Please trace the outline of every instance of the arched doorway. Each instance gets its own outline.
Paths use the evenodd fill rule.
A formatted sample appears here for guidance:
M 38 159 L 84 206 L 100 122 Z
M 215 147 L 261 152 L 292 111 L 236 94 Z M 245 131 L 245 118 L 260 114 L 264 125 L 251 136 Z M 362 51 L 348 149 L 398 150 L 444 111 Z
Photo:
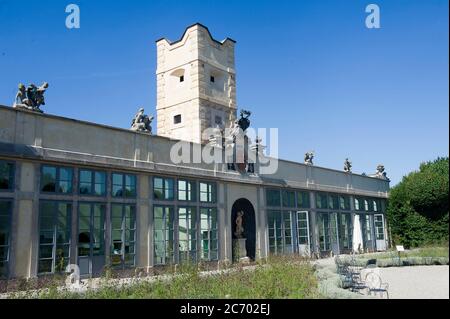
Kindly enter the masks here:
M 232 207 L 231 221 L 232 227 L 232 240 L 236 239 L 235 233 L 236 231 L 236 220 L 238 211 L 243 211 L 244 213 L 242 225 L 244 229 L 244 238 L 246 238 L 246 245 L 247 255 L 251 260 L 255 260 L 256 250 L 256 233 L 255 212 L 253 206 L 250 201 L 244 198 L 240 198 L 234 203 Z M 235 260 L 235 252 L 233 248 L 232 252 L 233 256 L 233 260 Z

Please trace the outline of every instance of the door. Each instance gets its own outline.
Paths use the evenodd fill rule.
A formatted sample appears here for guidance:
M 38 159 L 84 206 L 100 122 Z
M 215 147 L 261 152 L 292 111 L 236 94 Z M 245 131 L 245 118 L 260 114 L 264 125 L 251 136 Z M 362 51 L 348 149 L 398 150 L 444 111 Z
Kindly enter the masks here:
M 85 277 L 102 274 L 101 273 L 105 264 L 105 250 L 104 246 L 105 242 L 104 238 L 105 234 L 105 216 L 106 206 L 103 204 L 97 204 L 83 203 L 79 205 L 78 224 L 78 264 L 80 268 L 80 275 Z
M 387 248 L 386 242 L 385 229 L 384 216 L 381 214 L 376 214 L 375 216 L 374 214 L 374 219 L 376 235 L 376 247 L 377 251 L 385 251 Z
M 338 226 L 337 213 L 318 213 L 318 225 L 319 243 L 320 249 L 322 253 L 326 253 L 327 256 L 330 251 L 334 254 L 339 254 Z
M 299 254 L 302 256 L 310 256 L 310 252 L 309 221 L 309 216 L 307 211 L 301 211 L 297 212 L 297 220 L 298 242 L 298 246 Z

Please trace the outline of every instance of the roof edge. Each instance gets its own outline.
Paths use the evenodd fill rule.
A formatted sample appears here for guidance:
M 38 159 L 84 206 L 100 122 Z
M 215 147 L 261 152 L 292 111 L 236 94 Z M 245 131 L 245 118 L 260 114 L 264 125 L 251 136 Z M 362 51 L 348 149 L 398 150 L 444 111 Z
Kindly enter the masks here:
M 236 43 L 236 41 L 228 37 L 223 40 L 224 41 L 219 41 L 215 39 L 214 38 L 211 33 L 209 29 L 204 25 L 198 22 L 186 27 L 186 28 L 183 34 L 179 40 L 173 41 L 172 42 L 167 39 L 168 38 L 163 37 L 155 41 L 157 43 L 163 40 L 165 40 L 171 45 L 178 43 L 182 41 L 186 34 L 189 29 L 195 26 L 199 26 L 205 29 L 206 29 L 207 32 L 209 36 L 212 41 L 222 45 L 223 44 L 227 41 L 232 41 L 230 42 Z

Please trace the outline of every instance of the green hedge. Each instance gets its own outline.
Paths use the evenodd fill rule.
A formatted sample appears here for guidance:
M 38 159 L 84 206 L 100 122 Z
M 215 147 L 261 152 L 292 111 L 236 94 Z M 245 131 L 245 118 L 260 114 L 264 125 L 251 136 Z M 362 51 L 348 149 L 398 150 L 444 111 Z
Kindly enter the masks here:
M 394 244 L 403 245 L 407 248 L 416 247 L 427 244 L 448 242 L 449 238 L 449 207 L 448 203 L 449 187 L 449 157 L 445 158 L 439 158 L 434 161 L 421 164 L 419 171 L 413 172 L 403 178 L 401 182 L 391 189 L 388 203 L 387 216 Z

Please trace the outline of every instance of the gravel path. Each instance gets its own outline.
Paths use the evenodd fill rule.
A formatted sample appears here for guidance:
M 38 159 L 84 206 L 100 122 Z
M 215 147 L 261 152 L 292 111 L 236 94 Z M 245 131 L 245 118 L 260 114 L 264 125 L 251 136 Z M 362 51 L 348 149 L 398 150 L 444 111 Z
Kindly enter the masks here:
M 449 266 L 413 266 L 409 267 L 403 267 L 381 268 L 381 273 L 382 281 L 389 283 L 389 294 L 391 299 L 449 299 Z

